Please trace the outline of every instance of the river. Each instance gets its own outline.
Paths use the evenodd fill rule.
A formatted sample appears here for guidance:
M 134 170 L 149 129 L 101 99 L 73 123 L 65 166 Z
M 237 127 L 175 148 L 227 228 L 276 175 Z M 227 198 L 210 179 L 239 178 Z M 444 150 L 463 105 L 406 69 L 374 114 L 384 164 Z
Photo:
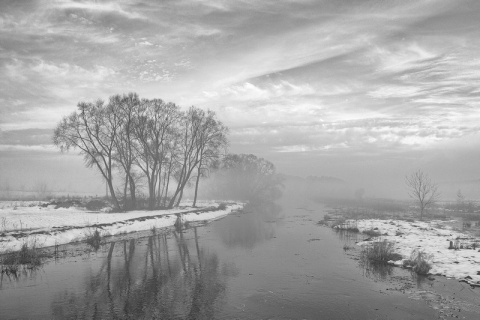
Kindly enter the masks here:
M 50 260 L 38 270 L 28 271 L 17 278 L 2 276 L 0 291 L 0 319 L 432 319 L 456 317 L 471 319 L 480 318 L 474 303 L 479 294 L 464 284 L 444 279 L 431 280 L 416 277 L 405 270 L 361 265 L 356 257 L 356 250 L 343 250 L 347 247 L 355 247 L 355 235 L 338 233 L 317 224 L 326 211 L 324 205 L 299 197 L 286 195 L 276 205 L 248 206 L 244 213 L 237 213 L 204 225 L 191 226 L 180 232 L 169 230 L 129 235 L 102 245 L 97 251 L 80 249 L 63 257 Z

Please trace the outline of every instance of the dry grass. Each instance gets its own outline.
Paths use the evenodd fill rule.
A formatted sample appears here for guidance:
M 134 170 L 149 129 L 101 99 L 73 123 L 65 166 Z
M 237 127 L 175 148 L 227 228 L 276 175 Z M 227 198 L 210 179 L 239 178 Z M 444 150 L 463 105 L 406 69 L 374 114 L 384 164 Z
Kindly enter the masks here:
M 425 252 L 418 249 L 414 249 L 411 254 L 409 259 L 405 260 L 403 263 L 404 267 L 411 268 L 415 273 L 423 275 L 427 275 L 432 267 L 428 261 L 429 260 L 431 259 L 431 256 L 425 253 Z
M 100 247 L 102 238 L 97 228 L 96 230 L 87 237 L 86 242 L 96 250 Z
M 394 252 L 394 245 L 392 242 L 388 242 L 387 240 L 377 242 L 373 242 L 370 246 L 364 246 L 361 252 L 361 259 L 366 260 L 373 263 L 386 263 L 391 260 L 395 261 L 403 258 L 400 254 Z
M 17 274 L 21 266 L 25 267 L 29 269 L 33 269 L 39 267 L 43 261 L 43 257 L 36 248 L 35 243 L 30 247 L 25 243 L 22 246 L 20 250 L 15 252 L 11 252 L 4 254 L 0 257 L 0 264 L 1 266 L 0 273 L 11 274 Z

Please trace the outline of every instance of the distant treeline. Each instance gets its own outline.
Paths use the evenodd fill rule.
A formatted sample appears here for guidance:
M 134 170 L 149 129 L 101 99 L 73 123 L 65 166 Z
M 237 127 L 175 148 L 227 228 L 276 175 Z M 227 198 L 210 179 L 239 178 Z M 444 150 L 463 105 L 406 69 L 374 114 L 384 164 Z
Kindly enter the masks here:
M 179 204 L 187 186 L 194 185 L 194 194 L 193 205 L 196 205 L 200 178 L 208 175 L 213 170 L 209 193 L 213 196 L 227 197 L 249 200 L 257 198 L 273 199 L 279 196 L 281 182 L 272 163 L 252 155 L 226 155 L 228 128 L 218 119 L 213 111 L 192 107 L 183 112 L 175 103 L 167 103 L 160 99 L 140 99 L 136 92 L 125 95 L 113 95 L 108 101 L 84 102 L 78 103 L 78 110 L 63 118 L 54 131 L 54 144 L 63 151 L 78 149 L 83 156 L 87 166 L 98 169 L 107 184 L 115 210 L 127 210 L 139 207 L 138 188 L 148 189 L 148 208 L 171 208 Z M 113 178 L 117 171 L 123 179 L 122 184 L 124 190 L 115 190 Z
M 181 201 L 184 189 L 190 181 L 192 174 L 196 174 L 194 206 L 197 198 L 198 183 L 202 173 L 224 153 L 228 143 L 227 137 L 228 129 L 216 116 L 213 111 L 206 111 L 193 106 L 183 112 L 175 103 L 167 103 L 160 99 L 140 99 L 136 92 L 125 95 L 113 95 L 106 104 L 102 99 L 95 102 L 79 102 L 77 111 L 63 118 L 54 131 L 54 144 L 64 151 L 71 149 L 79 149 L 87 166 L 97 168 L 106 181 L 115 209 L 120 211 L 121 207 L 114 186 L 113 179 L 115 170 L 121 172 L 124 178 L 123 189 L 124 202 L 123 209 L 136 208 L 136 194 L 137 182 L 145 177 L 147 183 L 149 208 L 162 207 L 172 208 Z M 174 189 L 169 191 L 170 181 L 176 181 Z

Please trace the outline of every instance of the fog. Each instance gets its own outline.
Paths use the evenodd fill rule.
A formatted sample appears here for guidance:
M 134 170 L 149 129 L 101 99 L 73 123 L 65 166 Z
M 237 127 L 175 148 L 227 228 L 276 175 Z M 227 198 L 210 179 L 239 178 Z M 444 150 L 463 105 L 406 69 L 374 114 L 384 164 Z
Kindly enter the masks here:
M 0 192 L 1 196 L 20 194 L 33 196 L 39 193 L 39 185 L 46 184 L 49 193 L 58 195 L 87 196 L 105 196 L 105 185 L 100 174 L 93 169 L 85 168 L 82 157 L 73 152 L 64 155 L 59 152 L 33 153 L 17 152 L 1 152 L 0 157 Z M 308 172 L 310 168 L 302 164 L 302 156 L 298 161 L 292 160 L 292 164 L 298 162 L 300 166 L 296 167 L 290 165 L 284 166 L 285 172 L 276 162 L 277 172 L 284 176 L 285 181 L 308 194 L 312 196 L 331 198 L 355 199 L 355 192 L 360 189 L 364 190 L 363 194 L 364 198 L 386 198 L 402 200 L 409 200 L 408 194 L 404 179 L 407 174 L 415 170 L 415 167 L 394 169 L 382 167 L 381 163 L 377 163 L 377 170 L 373 164 L 369 167 L 356 164 L 354 168 L 336 169 L 329 172 L 327 165 L 323 165 L 316 169 L 312 166 L 311 173 L 303 175 L 298 173 Z M 439 184 L 440 200 L 454 201 L 460 189 L 467 200 L 480 200 L 480 182 L 474 165 L 451 165 L 452 171 L 471 170 L 472 174 L 461 172 L 457 175 L 442 169 L 441 163 L 435 163 L 430 167 L 426 166 L 423 170 L 429 174 L 433 180 Z M 208 184 L 213 181 L 202 181 L 199 193 L 199 197 L 204 199 L 208 197 Z M 193 192 L 191 188 L 184 193 L 188 197 L 192 197 Z M 119 188 L 120 176 L 115 180 Z M 328 165 L 332 168 L 335 163 Z M 280 165 L 285 164 L 280 161 Z

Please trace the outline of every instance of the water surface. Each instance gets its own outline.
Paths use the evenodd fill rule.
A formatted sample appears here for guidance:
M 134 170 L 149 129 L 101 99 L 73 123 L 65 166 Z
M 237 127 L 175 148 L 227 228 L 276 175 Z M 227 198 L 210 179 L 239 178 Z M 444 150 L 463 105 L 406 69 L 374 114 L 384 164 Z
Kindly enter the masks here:
M 432 281 L 414 278 L 405 270 L 361 265 L 351 250 L 344 251 L 344 244 L 354 246 L 355 235 L 339 233 L 315 223 L 323 217 L 325 208 L 320 204 L 287 196 L 276 205 L 249 206 L 245 211 L 202 226 L 191 227 L 181 232 L 150 232 L 104 244 L 98 251 L 48 262 L 43 268 L 15 279 L 3 276 L 0 290 L 0 319 L 290 319 L 432 319 L 444 314 L 441 307 L 428 302 L 428 293 L 434 290 Z

